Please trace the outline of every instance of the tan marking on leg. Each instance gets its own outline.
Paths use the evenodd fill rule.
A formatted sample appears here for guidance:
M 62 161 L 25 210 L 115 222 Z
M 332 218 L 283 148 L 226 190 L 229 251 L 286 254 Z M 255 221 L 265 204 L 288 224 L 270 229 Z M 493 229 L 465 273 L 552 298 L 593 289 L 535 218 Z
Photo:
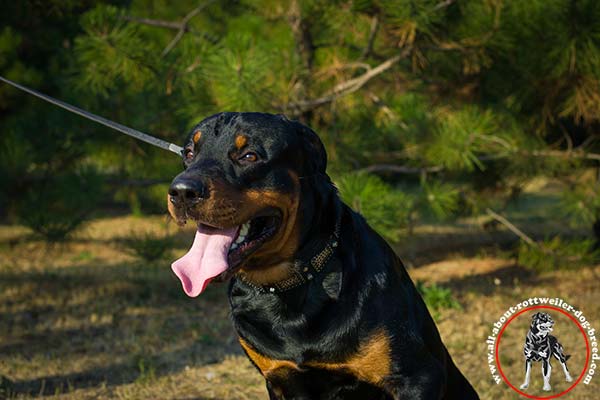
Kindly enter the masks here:
M 289 369 L 300 370 L 300 369 L 296 363 L 286 360 L 281 360 L 271 359 L 257 352 L 243 339 L 239 337 L 239 341 L 242 347 L 248 356 L 261 372 L 264 377 L 274 372 L 283 368 Z
M 336 363 L 308 363 L 307 365 L 324 369 L 333 370 L 345 370 L 351 373 L 361 380 L 368 382 L 377 386 L 381 386 L 384 378 L 390 375 L 391 369 L 391 350 L 389 337 L 383 328 L 373 333 L 368 340 L 359 347 L 358 352 L 344 362 Z
M 238 150 L 239 150 L 247 144 L 248 140 L 249 139 L 245 136 L 240 134 L 241 135 L 237 135 L 235 139 L 235 145 Z
M 282 368 L 293 369 L 297 371 L 301 371 L 303 367 L 309 367 L 349 373 L 353 375 L 358 379 L 372 384 L 376 386 L 382 387 L 383 381 L 391 372 L 391 349 L 389 336 L 383 328 L 374 332 L 366 342 L 361 345 L 356 353 L 344 361 L 333 363 L 309 361 L 299 366 L 293 362 L 285 360 L 279 360 L 271 359 L 262 355 L 251 348 L 249 344 L 240 338 L 239 341 L 249 357 L 259 369 L 265 377 L 269 374 L 276 372 L 281 372 Z

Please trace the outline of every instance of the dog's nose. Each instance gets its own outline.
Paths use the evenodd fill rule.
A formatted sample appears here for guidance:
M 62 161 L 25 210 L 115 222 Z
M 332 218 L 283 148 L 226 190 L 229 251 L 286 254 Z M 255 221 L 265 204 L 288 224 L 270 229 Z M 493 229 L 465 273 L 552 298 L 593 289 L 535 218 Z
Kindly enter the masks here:
M 193 204 L 203 199 L 207 198 L 207 191 L 205 185 L 199 180 L 177 178 L 172 183 L 168 191 L 170 200 L 173 204 L 178 205 L 185 203 L 188 204 Z

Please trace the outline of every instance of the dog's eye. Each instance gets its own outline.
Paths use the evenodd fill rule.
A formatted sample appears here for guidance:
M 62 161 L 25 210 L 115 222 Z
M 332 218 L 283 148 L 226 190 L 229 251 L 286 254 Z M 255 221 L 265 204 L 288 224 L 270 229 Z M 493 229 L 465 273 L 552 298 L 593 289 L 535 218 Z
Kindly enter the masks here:
M 190 148 L 186 148 L 184 151 L 184 158 L 188 160 L 190 160 L 194 157 L 194 153 L 192 149 Z
M 256 153 L 252 152 L 247 152 L 237 159 L 241 161 L 254 162 L 258 160 L 258 156 Z

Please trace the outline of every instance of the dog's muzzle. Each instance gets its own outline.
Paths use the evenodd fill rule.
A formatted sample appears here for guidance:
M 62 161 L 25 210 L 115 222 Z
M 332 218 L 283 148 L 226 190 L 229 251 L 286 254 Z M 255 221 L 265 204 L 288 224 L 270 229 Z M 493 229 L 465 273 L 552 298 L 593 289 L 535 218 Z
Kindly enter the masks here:
M 168 192 L 169 196 L 169 200 L 175 207 L 188 207 L 193 206 L 202 200 L 208 198 L 209 193 L 206 187 L 201 180 L 182 177 L 176 177 L 173 181 Z

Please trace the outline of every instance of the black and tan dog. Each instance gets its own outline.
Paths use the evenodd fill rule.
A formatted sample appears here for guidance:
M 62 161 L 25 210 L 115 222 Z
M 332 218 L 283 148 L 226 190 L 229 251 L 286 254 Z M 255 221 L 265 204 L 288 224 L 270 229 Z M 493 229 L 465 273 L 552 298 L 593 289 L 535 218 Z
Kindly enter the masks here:
M 478 399 L 477 394 L 453 362 L 426 307 L 397 256 L 379 235 L 372 230 L 361 216 L 342 203 L 326 171 L 326 153 L 317 135 L 307 127 L 282 116 L 256 113 L 222 113 L 203 120 L 193 129 L 185 143 L 183 172 L 174 179 L 169 191 L 168 201 L 170 214 L 181 224 L 190 218 L 198 226 L 191 250 L 171 266 L 190 297 L 198 296 L 211 280 L 220 281 L 231 279 L 229 293 L 232 317 L 242 348 L 265 379 L 270 399 Z
M 572 378 L 568 370 L 566 362 L 571 357 L 564 354 L 562 346 L 554 336 L 549 334 L 553 329 L 554 321 L 548 313 L 538 312 L 533 315 L 529 330 L 527 334 L 524 346 L 525 366 L 525 378 L 524 382 L 519 388 L 524 389 L 529 388 L 532 363 L 542 361 L 543 391 L 551 391 L 550 379 L 552 367 L 550 361 L 553 356 L 560 362 L 567 382 L 572 382 Z

